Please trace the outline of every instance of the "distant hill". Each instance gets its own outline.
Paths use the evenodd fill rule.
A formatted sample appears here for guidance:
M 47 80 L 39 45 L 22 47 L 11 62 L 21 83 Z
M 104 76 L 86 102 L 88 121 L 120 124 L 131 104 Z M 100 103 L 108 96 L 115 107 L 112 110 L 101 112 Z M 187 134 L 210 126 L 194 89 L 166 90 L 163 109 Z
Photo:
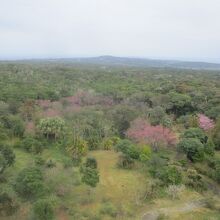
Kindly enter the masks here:
M 150 67 L 165 68 L 163 67 L 172 68 L 195 69 L 203 69 L 220 70 L 220 64 L 215 63 L 201 62 L 190 62 L 186 61 L 168 60 L 147 59 L 141 58 L 132 58 L 124 57 L 104 56 L 101 56 L 97 57 L 80 58 L 66 59 L 61 59 L 63 60 L 76 63 L 77 63 L 97 64 L 102 65 L 121 66 L 140 67 Z
M 209 70 L 220 70 L 220 63 L 197 62 L 189 61 L 167 60 L 152 59 L 138 58 L 123 57 L 107 56 L 101 56 L 97 57 L 77 58 L 71 58 L 49 59 L 41 59 L 25 60 L 21 60 L 17 62 L 51 62 L 81 64 L 92 64 L 108 66 L 117 66 L 136 67 L 141 67 L 170 68 L 192 69 L 199 70 L 197 69 Z

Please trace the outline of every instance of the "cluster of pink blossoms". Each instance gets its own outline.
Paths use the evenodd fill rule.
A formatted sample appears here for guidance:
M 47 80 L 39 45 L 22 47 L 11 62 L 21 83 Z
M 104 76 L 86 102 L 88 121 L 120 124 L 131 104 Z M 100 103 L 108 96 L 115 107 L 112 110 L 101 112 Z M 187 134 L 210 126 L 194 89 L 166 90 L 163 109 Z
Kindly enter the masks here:
M 214 121 L 208 117 L 203 114 L 198 114 L 199 127 L 206 131 L 210 130 L 210 129 L 214 128 Z
M 177 141 L 175 133 L 173 132 L 168 128 L 166 128 L 160 125 L 154 126 L 150 125 L 147 121 L 144 120 L 139 118 L 140 119 L 136 119 L 132 124 L 131 122 L 131 126 L 126 133 L 126 135 L 127 137 L 135 140 L 135 141 L 149 144 L 154 147 L 155 146 L 171 146 L 175 145 Z

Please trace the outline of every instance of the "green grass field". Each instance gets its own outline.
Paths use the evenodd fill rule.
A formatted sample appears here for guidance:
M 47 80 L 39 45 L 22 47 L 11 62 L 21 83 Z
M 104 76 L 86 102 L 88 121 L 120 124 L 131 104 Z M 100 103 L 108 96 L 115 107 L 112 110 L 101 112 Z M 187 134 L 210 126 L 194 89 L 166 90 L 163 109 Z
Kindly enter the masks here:
M 44 151 L 41 157 L 47 160 L 52 158 L 56 163 L 55 167 L 45 169 L 45 178 L 46 186 L 51 186 L 48 188 L 50 197 L 56 206 L 56 216 L 57 220 L 92 219 L 140 219 L 143 214 L 155 210 L 162 210 L 169 215 L 168 219 L 176 219 L 191 220 L 189 219 L 219 220 L 219 214 L 215 211 L 208 210 L 201 207 L 186 210 L 182 207 L 187 206 L 187 202 L 203 199 L 201 194 L 187 190 L 182 193 L 180 199 L 174 201 L 167 197 L 163 197 L 152 201 L 139 203 L 138 198 L 138 193 L 144 192 L 146 181 L 151 181 L 151 177 L 143 170 L 127 170 L 118 168 L 117 163 L 119 154 L 113 151 L 91 151 L 88 156 L 96 157 L 98 164 L 98 168 L 100 175 L 100 181 L 95 189 L 80 183 L 80 176 L 79 169 L 75 167 L 64 168 L 63 162 L 68 157 L 61 153 L 59 149 L 51 148 Z M 32 157 L 27 153 L 22 150 L 16 149 L 16 164 L 7 171 L 8 177 L 15 176 L 22 168 L 34 165 L 34 160 L 35 156 Z M 23 204 L 15 216 L 0 219 L 4 220 L 31 219 L 30 211 L 31 207 L 30 203 L 25 201 L 19 201 Z M 107 208 L 107 213 L 102 211 Z M 172 210 L 167 212 L 170 206 Z M 8 190 L 13 190 L 9 186 Z M 117 218 L 114 216 L 117 212 Z M 9 178 L 9 181 L 14 181 Z

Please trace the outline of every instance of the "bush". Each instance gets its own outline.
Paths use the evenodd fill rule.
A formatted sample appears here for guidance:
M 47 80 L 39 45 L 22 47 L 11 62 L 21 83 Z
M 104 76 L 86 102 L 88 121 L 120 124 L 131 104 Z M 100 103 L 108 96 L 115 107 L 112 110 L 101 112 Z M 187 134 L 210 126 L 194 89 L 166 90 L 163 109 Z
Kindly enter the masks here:
M 41 194 L 44 191 L 43 176 L 42 172 L 37 168 L 25 168 L 19 173 L 14 186 L 17 193 L 23 197 L 29 198 L 36 197 Z
M 151 157 L 152 152 L 150 147 L 147 145 L 146 145 L 142 147 L 140 154 L 140 159 L 143 163 L 144 162 L 148 161 Z
M 14 214 L 18 207 L 18 206 L 12 197 L 5 192 L 1 193 L 0 194 L 0 216 L 10 216 Z
M 181 184 L 182 180 L 182 175 L 180 171 L 177 171 L 179 170 L 175 167 L 171 167 L 169 166 L 163 169 L 158 173 L 158 177 L 163 183 L 164 184 L 168 186 L 169 185 L 177 185 Z
M 109 138 L 105 139 L 104 139 L 102 143 L 102 148 L 105 150 L 111 150 L 113 148 L 113 144 L 114 144 L 113 140 Z
M 50 220 L 54 219 L 54 210 L 53 206 L 51 202 L 45 199 L 41 199 L 36 202 L 35 203 L 33 207 L 34 218 L 37 220 Z
M 205 142 L 204 149 L 205 147 L 205 152 L 207 155 L 211 155 L 212 157 L 214 154 L 215 146 L 212 140 L 212 139 L 209 138 L 207 142 L 206 144 Z
M 207 189 L 206 185 L 203 180 L 202 176 L 199 174 L 198 174 L 196 170 L 189 169 L 188 171 L 187 169 L 187 178 L 186 185 L 198 191 L 202 191 Z
M 5 170 L 8 167 L 13 165 L 15 161 L 15 155 L 11 148 L 9 146 L 0 144 L 0 174 L 2 174 Z
M 117 210 L 113 204 L 109 202 L 105 203 L 104 203 L 100 210 L 100 213 L 104 215 L 108 215 L 112 217 L 113 218 L 115 218 L 117 215 Z
M 35 165 L 39 166 L 43 166 L 45 164 L 45 160 L 42 158 L 38 156 L 39 157 L 35 157 Z
M 51 168 L 56 167 L 56 162 L 51 159 L 49 159 L 48 161 L 47 159 L 46 166 L 47 168 Z
M 119 156 L 118 165 L 119 168 L 130 169 L 134 166 L 134 160 L 130 157 L 127 155 L 123 154 Z
M 96 169 L 92 169 L 92 168 L 87 167 L 83 169 L 82 174 L 83 172 L 82 182 L 83 182 L 92 187 L 96 187 L 96 186 L 99 181 L 99 174 L 97 170 Z
M 95 169 L 97 168 L 97 162 L 95 158 L 89 157 L 91 158 L 87 158 L 85 164 L 85 166 L 90 168 Z
M 116 146 L 116 150 L 121 152 L 126 155 L 132 159 L 139 159 L 139 153 L 140 155 L 139 151 L 134 144 L 130 141 L 125 139 L 126 140 L 121 140 Z
M 41 153 L 43 149 L 42 144 L 37 140 L 30 136 L 26 137 L 25 137 L 22 142 L 21 145 L 26 151 L 38 154 L 39 153 Z

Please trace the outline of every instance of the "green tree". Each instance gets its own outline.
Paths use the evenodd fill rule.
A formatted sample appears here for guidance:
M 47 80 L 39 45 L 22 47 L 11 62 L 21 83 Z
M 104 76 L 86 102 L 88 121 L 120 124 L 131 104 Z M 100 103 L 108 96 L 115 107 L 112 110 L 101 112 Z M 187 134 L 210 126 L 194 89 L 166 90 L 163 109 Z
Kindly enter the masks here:
M 82 174 L 82 182 L 83 182 L 92 187 L 96 187 L 96 186 L 99 181 L 99 173 L 97 169 L 97 162 L 95 158 L 87 158 L 86 162 L 83 164 L 80 170 Z
M 66 150 L 73 160 L 80 160 L 82 156 L 84 156 L 86 153 L 88 149 L 88 146 L 86 141 L 80 137 L 76 137 L 76 135 L 71 142 L 67 145 Z
M 184 138 L 179 142 L 178 147 L 179 149 L 186 153 L 188 159 L 192 161 L 193 162 L 202 161 L 204 159 L 204 155 L 205 151 L 203 144 L 201 143 L 199 139 L 193 138 Z
M 149 115 L 150 121 L 152 125 L 157 125 L 161 123 L 162 123 L 163 119 L 164 118 L 166 114 L 164 109 L 160 106 L 158 106 L 154 107 L 154 108 L 150 110 Z
M 83 174 L 82 178 L 82 182 L 83 182 L 92 187 L 96 187 L 96 186 L 99 181 L 99 174 L 97 169 L 95 169 L 88 167 L 84 167 L 82 170 L 82 174 Z
M 11 148 L 8 146 L 0 144 L 0 174 L 2 174 L 5 170 L 8 167 L 13 165 L 15 161 L 15 155 Z
M 25 168 L 19 173 L 14 186 L 17 193 L 23 197 L 30 198 L 35 197 L 43 193 L 44 189 L 43 179 L 43 175 L 40 169 L 36 168 Z
M 170 100 L 168 104 L 167 110 L 172 112 L 176 114 L 178 116 L 182 115 L 193 110 L 191 102 L 191 97 L 185 94 L 178 93 L 174 92 L 170 92 L 172 93 L 169 93 Z
M 219 117 L 216 123 L 213 133 L 213 141 L 217 150 L 220 150 L 220 117 Z
M 54 117 L 56 118 L 49 118 L 41 119 L 39 123 L 38 128 L 41 133 L 42 134 L 48 139 L 56 139 L 63 136 L 65 129 L 65 124 L 64 120 L 58 117 Z
M 204 132 L 204 131 L 199 128 L 190 128 L 186 130 L 183 135 L 183 138 L 194 138 L 199 139 L 201 143 L 206 143 L 208 138 Z

